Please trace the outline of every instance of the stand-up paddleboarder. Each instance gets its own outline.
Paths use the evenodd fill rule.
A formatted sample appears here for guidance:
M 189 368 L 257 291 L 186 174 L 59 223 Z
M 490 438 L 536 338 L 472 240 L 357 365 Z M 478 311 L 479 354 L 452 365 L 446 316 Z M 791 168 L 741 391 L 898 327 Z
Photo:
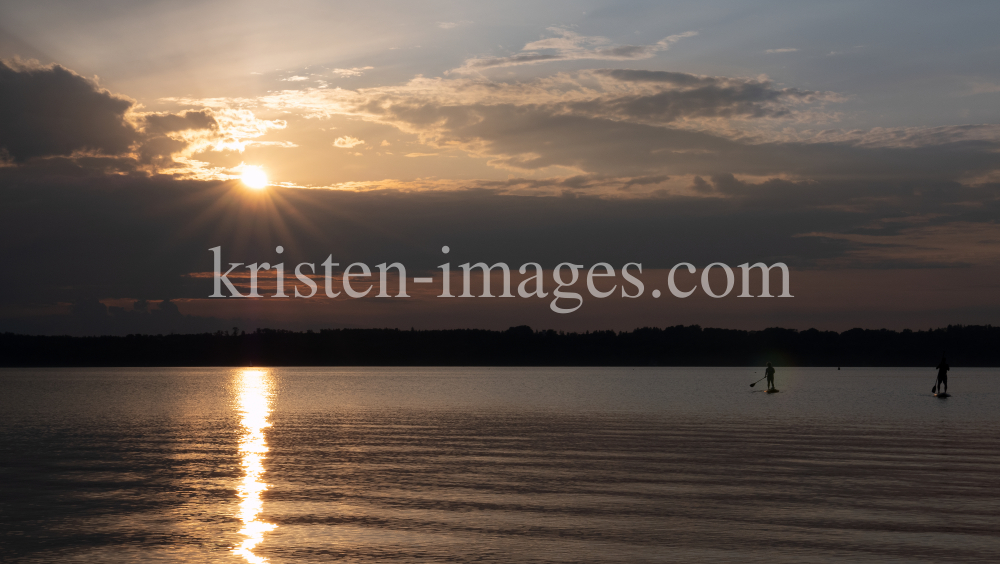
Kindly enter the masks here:
M 770 362 L 768 362 L 765 372 L 765 376 L 767 380 L 767 390 L 775 390 L 774 379 L 775 370 Z
M 941 362 L 936 367 L 938 371 L 937 380 L 932 392 L 947 395 L 947 373 L 950 368 L 946 361 L 945 357 L 943 355 Z

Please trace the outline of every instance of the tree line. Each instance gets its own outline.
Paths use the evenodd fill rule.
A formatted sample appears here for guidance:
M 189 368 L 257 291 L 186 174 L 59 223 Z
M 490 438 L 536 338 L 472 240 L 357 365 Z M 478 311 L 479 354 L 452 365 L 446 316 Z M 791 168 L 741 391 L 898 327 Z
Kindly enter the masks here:
M 934 366 L 945 353 L 953 366 L 1000 366 L 1000 327 L 957 325 L 923 331 L 854 329 L 842 332 L 775 328 L 754 331 L 708 328 L 695 325 L 617 331 L 560 332 L 520 326 L 503 331 L 468 329 L 444 330 L 343 329 L 297 332 L 271 329 L 193 334 L 76 337 L 0 334 L 0 366 L 370 366 L 759 366 L 769 361 L 782 366 Z

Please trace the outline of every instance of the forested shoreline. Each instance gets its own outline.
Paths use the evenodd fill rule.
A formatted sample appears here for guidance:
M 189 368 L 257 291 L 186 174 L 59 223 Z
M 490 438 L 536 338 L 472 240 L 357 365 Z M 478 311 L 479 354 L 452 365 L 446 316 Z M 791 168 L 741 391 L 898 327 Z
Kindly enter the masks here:
M 773 328 L 754 331 L 678 326 L 663 328 L 640 328 L 633 331 L 600 331 L 568 333 L 519 326 L 503 331 L 467 329 L 446 330 L 340 329 L 301 332 L 261 329 L 250 332 L 82 337 L 0 334 L 0 366 L 318 366 L 757 366 L 769 361 L 784 366 L 934 366 L 945 353 L 953 366 L 1000 366 L 1000 326 L 951 326 L 923 331 L 903 331 L 855 329 L 843 332 Z

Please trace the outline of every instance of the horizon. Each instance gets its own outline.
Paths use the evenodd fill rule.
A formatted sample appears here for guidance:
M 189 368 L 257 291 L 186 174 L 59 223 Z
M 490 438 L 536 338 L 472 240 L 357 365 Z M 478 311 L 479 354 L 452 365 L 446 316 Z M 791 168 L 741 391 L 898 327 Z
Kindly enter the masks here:
M 931 367 L 947 356 L 951 363 L 962 368 L 1000 366 L 1000 355 L 995 346 L 1000 326 L 953 326 L 922 331 L 867 330 L 858 328 L 842 332 L 772 328 L 755 331 L 679 326 L 661 328 L 645 327 L 629 331 L 566 332 L 518 326 L 501 331 L 474 329 L 424 330 L 389 328 L 332 329 L 300 332 L 262 328 L 247 332 L 237 329 L 195 334 L 137 334 L 76 337 L 66 336 L 31 336 L 0 332 L 0 366 L 15 367 L 157 367 L 217 367 L 446 366 L 546 366 L 749 367 L 773 364 L 782 367 Z
M 260 326 L 251 328 L 241 328 L 236 326 L 208 331 L 185 333 L 179 332 L 157 333 L 126 333 L 82 335 L 60 334 L 33 334 L 5 331 L 0 334 L 5 335 L 32 337 L 66 337 L 77 338 L 100 337 L 120 337 L 135 336 L 139 337 L 170 336 L 200 336 L 205 335 L 220 336 L 240 336 L 264 332 L 303 334 L 340 331 L 387 331 L 410 332 L 445 332 L 478 331 L 494 333 L 502 333 L 529 328 L 534 333 L 552 333 L 570 335 L 582 335 L 592 333 L 606 333 L 627 334 L 642 330 L 693 329 L 755 333 L 767 331 L 789 331 L 797 333 L 812 332 L 841 334 L 857 331 L 904 333 L 928 333 L 958 329 L 995 328 L 990 324 L 981 325 L 973 324 L 951 324 L 939 327 L 892 329 L 884 327 L 854 327 L 840 331 L 819 329 L 815 327 L 804 329 L 776 326 L 753 329 L 678 324 L 674 325 L 652 326 L 646 325 L 623 330 L 594 328 L 571 331 L 548 328 L 534 328 L 529 325 L 521 325 L 511 326 L 505 329 L 493 329 L 474 327 L 460 327 L 433 329 L 418 329 L 414 327 L 329 327 L 299 330 Z M 237 329 L 236 335 L 229 329 Z

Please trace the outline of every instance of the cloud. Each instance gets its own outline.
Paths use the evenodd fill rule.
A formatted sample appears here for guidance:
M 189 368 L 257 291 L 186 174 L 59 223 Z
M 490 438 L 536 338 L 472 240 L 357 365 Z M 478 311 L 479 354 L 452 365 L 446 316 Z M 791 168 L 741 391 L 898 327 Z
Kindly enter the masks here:
M 295 146 L 287 142 L 254 140 L 271 130 L 285 127 L 282 120 L 259 120 L 248 110 L 225 108 L 202 108 L 177 112 L 141 112 L 132 100 L 100 88 L 95 83 L 59 65 L 42 66 L 36 62 L 0 61 L 0 156 L 22 166 L 36 158 L 65 158 L 82 167 L 109 173 L 161 173 L 192 177 L 224 177 L 226 172 L 194 158 L 196 154 L 206 151 L 243 151 L 246 146 L 256 143 Z
M 259 98 L 255 102 L 275 111 L 290 111 L 314 118 L 347 115 L 378 121 L 398 116 L 399 127 L 409 122 L 422 129 L 447 123 L 457 125 L 456 113 L 468 108 L 505 106 L 540 109 L 555 115 L 575 115 L 701 129 L 712 126 L 705 120 L 726 121 L 721 126 L 732 129 L 734 120 L 761 120 L 765 118 L 802 121 L 817 118 L 816 107 L 842 99 L 837 94 L 790 88 L 778 88 L 764 77 L 750 78 L 711 77 L 681 73 L 616 69 L 581 71 L 521 82 L 497 82 L 484 79 L 460 78 L 447 79 L 418 77 L 403 85 L 354 90 L 336 89 L 312 89 L 280 92 Z M 233 100 L 233 104 L 245 104 L 245 100 Z
M 694 176 L 710 177 L 727 174 L 760 180 L 771 178 L 800 181 L 847 180 L 919 181 L 926 179 L 963 183 L 990 183 L 1000 172 L 994 155 L 1000 147 L 1000 126 L 979 125 L 846 131 L 814 128 L 837 117 L 827 107 L 846 98 L 840 94 L 777 86 L 765 77 L 718 77 L 676 72 L 623 69 L 601 69 L 564 73 L 523 81 L 499 81 L 478 77 L 432 78 L 418 77 L 404 84 L 373 88 L 289 90 L 266 95 L 249 102 L 270 112 L 295 114 L 318 119 L 341 116 L 387 125 L 414 136 L 430 150 L 411 150 L 411 154 L 460 150 L 518 176 L 559 177 L 594 175 L 611 178 L 668 176 L 668 185 L 655 187 L 691 195 Z M 622 191 L 609 186 L 606 195 L 642 193 L 641 185 Z
M 556 36 L 528 43 L 517 54 L 504 57 L 473 58 L 466 60 L 464 64 L 450 72 L 459 73 L 467 73 L 492 68 L 571 60 L 639 60 L 653 57 L 656 53 L 664 51 L 683 38 L 695 36 L 698 32 L 690 31 L 669 36 L 651 45 L 619 45 L 604 37 L 598 36 L 583 36 L 563 28 L 551 27 L 547 30 Z
M 213 110 L 213 116 L 219 124 L 218 134 L 208 136 L 201 140 L 205 145 L 197 150 L 210 149 L 216 151 L 233 151 L 242 152 L 249 146 L 261 143 L 257 139 L 272 130 L 279 130 L 287 128 L 287 122 L 283 120 L 270 120 L 258 118 L 251 110 L 225 108 Z
M 796 52 L 799 50 L 796 48 L 778 48 L 776 49 L 768 49 L 764 52 L 768 54 L 781 53 Z
M 349 136 L 342 136 L 344 137 L 339 137 L 335 140 L 334 145 L 340 148 L 352 148 L 358 145 L 361 145 L 365 143 L 363 140 L 353 137 Z
M 836 96 L 829 93 L 791 88 L 778 88 L 766 78 L 740 79 L 701 76 L 672 72 L 621 70 L 593 70 L 596 75 L 612 78 L 623 83 L 655 85 L 654 89 L 636 89 L 632 92 L 619 91 L 614 95 L 573 103 L 577 112 L 606 117 L 664 124 L 681 119 L 720 118 L 733 119 L 747 119 L 791 117 L 796 105 L 837 100 Z
M 442 29 L 453 29 L 460 26 L 469 24 L 474 23 L 470 21 L 464 20 L 463 21 L 447 22 L 438 22 L 437 26 Z
M 801 136 L 794 138 L 801 140 L 809 139 L 820 142 L 842 142 L 870 148 L 914 148 L 960 144 L 1000 144 L 1000 124 L 968 124 L 927 127 L 877 127 L 865 130 L 849 130 L 829 129 L 816 132 L 807 130 Z
M 177 165 L 173 157 L 193 152 L 194 139 L 215 135 L 219 127 L 219 123 L 209 109 L 176 113 L 149 113 L 138 116 L 137 121 L 144 126 L 142 142 L 135 148 L 135 155 L 140 164 L 153 165 L 158 168 L 171 168 Z
M 777 88 L 764 78 L 746 79 L 635 71 L 583 71 L 523 82 L 504 83 L 472 78 L 442 79 L 417 78 L 404 85 L 354 90 L 323 90 L 287 91 L 262 97 L 257 102 L 272 111 L 295 112 L 314 117 L 345 115 L 385 124 L 416 135 L 428 146 L 458 148 L 488 159 L 496 167 L 535 171 L 550 166 L 572 167 L 581 171 L 615 175 L 646 175 L 706 172 L 705 167 L 727 159 L 754 165 L 746 173 L 776 173 L 789 162 L 778 148 L 773 151 L 782 163 L 759 156 L 765 149 L 739 140 L 748 136 L 736 128 L 737 122 L 778 122 L 799 120 L 802 109 L 823 104 L 836 97 L 825 93 L 789 88 Z M 760 138 L 765 130 L 752 132 Z
M 280 80 L 284 81 L 293 82 L 304 81 L 309 80 L 309 77 L 305 76 L 298 75 L 290 77 L 282 79 Z
M 197 111 L 189 111 L 178 114 L 188 125 L 196 125 L 200 120 L 208 126 L 200 129 L 191 127 L 167 132 L 163 135 L 152 137 L 139 148 L 138 153 L 143 164 L 149 165 L 149 172 L 174 175 L 182 178 L 211 179 L 229 179 L 238 177 L 240 172 L 237 168 L 216 166 L 204 160 L 205 153 L 242 153 L 250 146 L 269 146 L 287 148 L 297 147 L 295 143 L 285 140 L 263 140 L 259 138 L 271 131 L 284 129 L 288 124 L 283 120 L 270 120 L 258 118 L 251 110 L 230 108 L 214 108 Z M 159 116 L 153 120 L 168 120 L 175 125 L 182 122 L 168 116 Z
M 332 69 L 332 73 L 342 78 L 362 76 L 366 70 L 371 70 L 375 67 L 369 66 L 363 67 L 356 67 L 348 69 L 344 68 L 338 68 Z
M 139 138 L 133 151 L 114 156 L 92 155 L 23 163 L 16 167 L 27 178 L 45 171 L 73 176 L 94 165 L 116 174 L 131 174 L 151 162 L 152 169 L 190 178 L 230 178 L 226 169 L 196 164 L 198 154 L 209 151 L 239 151 L 252 144 L 292 144 L 260 139 L 266 132 L 286 127 L 284 120 L 262 120 L 257 113 L 318 118 L 341 116 L 386 125 L 416 136 L 426 146 L 392 158 L 430 156 L 463 151 L 509 173 L 507 180 L 438 178 L 344 182 L 329 186 L 340 190 L 388 194 L 476 192 L 498 196 L 563 197 L 668 202 L 677 213 L 733 215 L 728 219 L 774 216 L 783 237 L 812 233 L 789 244 L 787 253 L 815 261 L 826 256 L 863 258 L 846 250 L 878 247 L 885 237 L 906 236 L 902 225 L 882 225 L 873 232 L 870 223 L 901 215 L 926 218 L 928 228 L 956 222 L 979 224 L 997 217 L 1000 125 L 961 125 L 926 128 L 878 128 L 867 130 L 803 129 L 839 95 L 774 85 L 765 77 L 716 77 L 674 72 L 598 68 L 525 81 L 501 82 L 477 78 L 416 78 L 404 84 L 376 88 L 286 90 L 254 99 L 183 100 L 191 109 L 173 113 L 132 113 L 130 119 Z M 349 150 L 366 143 L 357 137 L 342 136 L 334 144 Z M 935 256 L 929 240 L 909 254 Z
M 128 119 L 128 114 L 134 105 L 133 101 L 100 88 L 97 84 L 59 65 L 42 66 L 36 62 L 15 60 L 0 60 L 0 152 L 16 163 L 22 163 L 34 157 L 55 156 L 68 156 L 76 152 L 88 152 L 106 155 L 118 155 L 126 152 L 141 137 L 136 128 Z
M 94 82 L 58 65 L 42 66 L 38 62 L 0 61 L 0 161 L 5 159 L 18 166 L 24 166 L 36 159 L 62 159 L 72 163 L 51 163 L 54 168 L 67 166 L 107 173 L 167 174 L 193 178 L 226 178 L 234 176 L 234 172 L 197 160 L 194 155 L 208 151 L 223 152 L 241 152 L 253 144 L 294 147 L 292 142 L 256 140 L 270 130 L 285 128 L 284 120 L 259 120 L 251 111 L 226 107 L 211 108 L 200 102 L 200 108 L 175 112 L 142 112 L 131 99 L 103 90 Z
M 1000 93 L 1000 84 L 977 79 L 969 82 L 967 95 L 991 94 Z
M 962 221 L 956 221 L 946 224 L 911 227 L 887 232 L 849 233 L 810 232 L 799 236 L 806 237 L 816 237 L 854 243 L 845 256 L 826 261 L 830 267 L 849 264 L 855 267 L 862 264 L 884 266 L 889 265 L 906 267 L 910 265 L 951 266 L 992 265 L 1000 262 L 1000 224 Z
M 145 123 L 145 131 L 154 134 L 163 134 L 188 130 L 213 130 L 218 129 L 219 123 L 209 111 L 205 110 L 198 111 L 185 111 L 177 114 L 165 113 L 151 113 L 143 115 L 142 119 Z
M 777 86 L 765 77 L 716 77 L 674 72 L 621 69 L 602 69 L 558 74 L 530 80 L 505 82 L 478 78 L 416 78 L 404 84 L 373 88 L 288 90 L 229 104 L 254 104 L 268 111 L 321 119 L 339 115 L 391 126 L 416 137 L 432 151 L 457 149 L 486 160 L 488 165 L 523 175 L 569 176 L 588 173 L 612 177 L 667 176 L 684 180 L 684 190 L 688 192 L 693 175 L 709 176 L 721 174 L 806 180 L 879 178 L 897 180 L 929 178 L 961 182 L 970 177 L 988 183 L 998 170 L 994 153 L 1000 146 L 997 126 L 959 126 L 859 131 L 817 130 L 808 128 L 837 118 L 826 107 L 845 99 L 840 94 Z
M 799 182 L 776 179 L 754 182 L 723 174 L 701 180 L 709 195 L 656 194 L 637 199 L 586 197 L 606 185 L 657 186 L 673 180 L 654 176 L 613 179 L 584 175 L 555 179 L 520 178 L 492 181 L 455 181 L 456 190 L 408 192 L 389 188 L 369 191 L 270 189 L 266 206 L 225 182 L 181 181 L 165 177 L 93 176 L 41 167 L 37 163 L 0 169 L 0 238 L 8 242 L 3 259 L 31 276 L 11 276 L 0 304 L 23 303 L 69 303 L 86 298 L 203 298 L 210 293 L 210 282 L 186 277 L 186 273 L 211 271 L 211 247 L 222 245 L 227 263 L 271 260 L 275 244 L 285 245 L 285 265 L 320 261 L 331 253 L 342 263 L 400 261 L 410 270 L 433 270 L 441 262 L 440 245 L 452 245 L 452 263 L 504 260 L 516 265 L 531 259 L 549 267 L 567 260 L 577 263 L 640 261 L 647 268 L 668 268 L 682 259 L 700 265 L 719 260 L 735 266 L 747 260 L 784 261 L 797 270 L 824 265 L 876 267 L 940 263 L 996 266 L 999 233 L 994 220 L 1000 212 L 1000 184 L 972 189 L 946 182 L 888 183 L 875 180 Z M 576 197 L 502 195 L 511 188 L 522 190 Z M 391 230 L 370 229 L 371 224 L 393 225 Z M 38 201 L 58 204 L 39 207 Z

